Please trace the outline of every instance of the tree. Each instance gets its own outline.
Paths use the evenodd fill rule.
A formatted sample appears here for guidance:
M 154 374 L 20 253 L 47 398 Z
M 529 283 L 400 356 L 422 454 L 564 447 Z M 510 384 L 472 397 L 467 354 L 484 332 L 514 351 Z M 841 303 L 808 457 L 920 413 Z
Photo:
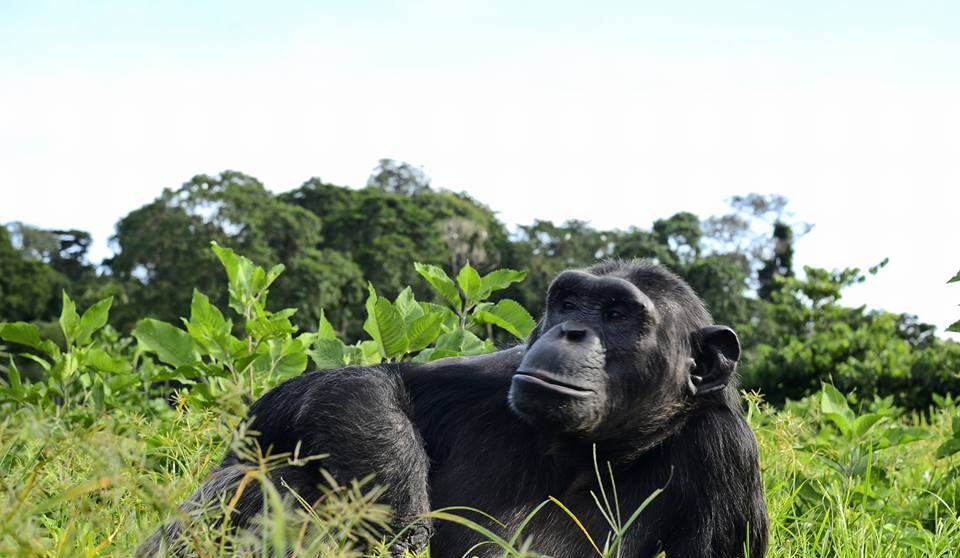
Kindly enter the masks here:
M 783 283 L 776 278 L 792 277 L 794 273 L 792 268 L 793 254 L 793 232 L 790 226 L 780 221 L 775 221 L 773 228 L 773 241 L 772 254 L 764 263 L 758 273 L 758 280 L 759 284 L 758 295 L 761 299 L 769 300 L 773 292 L 779 289 Z
M 113 240 L 118 248 L 117 254 L 105 262 L 115 276 L 126 284 L 130 292 L 131 302 L 118 308 L 116 315 L 128 326 L 136 319 L 145 315 L 172 322 L 188 310 L 194 286 L 208 293 L 221 293 L 222 273 L 209 248 L 211 240 L 240 250 L 257 263 L 279 261 L 296 263 L 297 268 L 284 275 L 285 282 L 276 286 L 276 299 L 293 300 L 282 292 L 287 285 L 299 290 L 304 285 L 320 283 L 324 278 L 315 274 L 318 267 L 308 263 L 312 258 L 324 261 L 324 256 L 314 250 L 322 238 L 320 220 L 310 212 L 277 199 L 254 178 L 237 172 L 227 171 L 215 176 L 197 175 L 177 190 L 166 189 L 156 200 L 129 214 L 118 223 Z M 222 307 L 226 301 L 222 294 L 215 301 Z M 316 316 L 307 315 L 302 319 L 309 320 Z
M 412 286 L 419 297 L 433 296 L 410 265 L 417 262 L 451 266 L 448 271 L 453 275 L 467 260 L 481 270 L 503 264 L 503 254 L 509 247 L 506 231 L 490 209 L 480 204 L 465 194 L 433 190 L 428 187 L 429 179 L 420 176 L 417 189 L 398 194 L 397 188 L 373 187 L 354 190 L 326 183 L 316 178 L 309 180 L 296 190 L 281 195 L 279 200 L 304 208 L 318 217 L 322 223 L 323 240 L 318 248 L 336 251 L 356 264 L 364 281 L 369 281 L 387 297 L 395 297 L 407 284 Z M 359 334 L 359 320 L 346 329 L 354 334 Z
M 10 234 L 6 227 L 0 227 L 0 321 L 30 321 L 51 319 L 57 315 L 57 303 L 59 299 L 59 288 L 65 284 L 65 278 L 44 262 L 29 257 L 15 248 L 11 241 Z
M 272 301 L 280 307 L 297 308 L 296 321 L 314 330 L 323 311 L 326 319 L 336 326 L 340 335 L 353 339 L 359 334 L 355 327 L 363 321 L 362 310 L 366 294 L 364 274 L 357 264 L 344 254 L 336 250 L 311 248 L 286 261 L 284 274 L 278 279 L 274 289 L 275 295 L 271 294 Z
M 108 278 L 98 276 L 95 266 L 88 261 L 87 253 L 92 242 L 91 236 L 88 232 L 74 229 L 64 230 L 47 230 L 38 228 L 19 222 L 6 225 L 11 235 L 11 241 L 25 257 L 45 263 L 64 278 L 65 285 L 82 304 L 91 304 L 107 295 L 91 300 L 86 295 L 93 293 L 103 293 L 103 282 L 109 282 Z
M 377 188 L 387 192 L 410 196 L 430 189 L 431 180 L 428 175 L 423 171 L 422 167 L 415 167 L 408 163 L 385 158 L 380 160 L 367 181 L 367 187 Z

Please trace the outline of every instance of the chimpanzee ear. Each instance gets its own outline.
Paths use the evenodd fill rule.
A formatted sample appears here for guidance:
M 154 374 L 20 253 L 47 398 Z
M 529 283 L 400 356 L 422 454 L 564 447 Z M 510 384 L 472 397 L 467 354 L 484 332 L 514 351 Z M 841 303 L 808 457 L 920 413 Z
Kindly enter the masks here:
M 688 377 L 688 387 L 692 395 L 703 395 L 721 390 L 726 386 L 732 377 L 741 353 L 739 341 L 736 334 L 731 328 L 724 326 L 708 326 L 695 331 L 692 335 L 692 344 L 694 352 Z

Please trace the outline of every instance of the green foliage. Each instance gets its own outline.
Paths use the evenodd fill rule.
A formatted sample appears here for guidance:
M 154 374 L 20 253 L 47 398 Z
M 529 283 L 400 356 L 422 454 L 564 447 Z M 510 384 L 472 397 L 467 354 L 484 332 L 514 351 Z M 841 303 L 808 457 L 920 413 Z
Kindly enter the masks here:
M 25 377 L 14 360 L 10 360 L 5 383 L 0 379 L 0 405 L 34 404 L 43 407 L 73 409 L 91 403 L 95 409 L 103 409 L 136 399 L 129 389 L 139 383 L 125 349 L 128 341 L 119 342 L 115 331 L 106 325 L 112 298 L 101 300 L 79 315 L 72 299 L 64 291 L 59 322 L 65 346 L 61 347 L 51 340 L 41 338 L 39 328 L 33 324 L 22 322 L 0 322 L 0 339 L 27 348 L 18 355 L 36 367 L 30 377 Z
M 346 344 L 321 309 L 316 333 L 302 332 L 291 320 L 297 310 L 289 308 L 276 311 L 267 310 L 267 297 L 285 269 L 282 265 L 265 268 L 214 241 L 212 251 L 227 274 L 227 303 L 236 316 L 236 325 L 207 296 L 194 288 L 188 318 L 182 318 L 180 326 L 153 318 L 140 319 L 132 331 L 136 351 L 128 338 L 121 341 L 110 327 L 104 340 L 95 336 L 107 324 L 112 298 L 103 299 L 79 315 L 73 301 L 64 292 L 59 324 L 65 347 L 41 336 L 38 326 L 24 322 L 0 322 L 0 339 L 30 349 L 19 354 L 26 362 L 40 368 L 27 378 L 15 362 L 9 364 L 6 381 L 0 385 L 0 403 L 74 406 L 91 398 L 100 409 L 123 404 L 129 399 L 159 397 L 176 386 L 179 401 L 214 407 L 231 393 L 253 398 L 271 386 L 305 370 L 310 359 L 318 369 L 354 364 L 365 365 L 409 359 L 427 361 L 448 356 L 480 354 L 494 350 L 491 330 L 494 326 L 521 340 L 534 328 L 533 318 L 516 302 L 505 298 L 495 303 L 485 301 L 490 295 L 522 280 L 526 273 L 502 268 L 482 276 L 468 264 L 460 270 L 455 283 L 440 267 L 417 263 L 415 267 L 448 305 L 417 301 L 411 288 L 404 288 L 393 301 L 380 295 L 369 285 L 363 329 L 369 338 Z M 111 343 L 117 344 L 125 353 L 110 354 Z M 136 384 L 142 388 L 140 392 L 123 391 Z
M 171 323 L 187 310 L 193 287 L 215 295 L 215 304 L 220 305 L 226 301 L 220 289 L 220 273 L 208 248 L 211 241 L 240 250 L 255 263 L 287 261 L 291 268 L 281 289 L 281 299 L 292 301 L 294 293 L 309 291 L 307 285 L 318 285 L 328 279 L 333 283 L 323 292 L 326 297 L 338 297 L 344 281 L 356 279 L 349 274 L 330 274 L 329 279 L 322 274 L 341 263 L 333 255 L 318 248 L 322 238 L 322 225 L 317 216 L 302 208 L 282 202 L 265 189 L 259 181 L 242 173 L 227 171 L 215 176 L 197 175 L 177 190 L 165 190 L 158 199 L 124 217 L 118 224 L 114 239 L 120 251 L 105 262 L 114 276 L 124 284 L 130 298 L 129 304 L 121 309 L 120 323 L 127 326 L 146 314 Z M 299 304 L 311 313 L 317 308 Z
M 11 242 L 9 231 L 0 225 L 0 291 L 0 317 L 11 321 L 45 319 L 55 316 L 55 304 L 58 287 L 62 285 L 64 279 L 57 272 L 43 262 L 32 259 L 14 248 Z
M 872 400 L 856 412 L 849 399 L 829 383 L 817 395 L 790 402 L 780 411 L 752 395 L 748 397 L 749 419 L 760 441 L 766 493 L 770 511 L 772 554 L 779 556 L 954 556 L 960 539 L 960 523 L 955 512 L 960 501 L 960 464 L 945 450 L 957 436 L 952 424 L 958 415 L 954 401 L 942 398 L 927 418 L 907 414 L 891 405 L 891 398 Z
M 896 403 L 911 409 L 925 410 L 932 404 L 934 394 L 960 393 L 960 344 L 928 336 L 916 341 L 901 328 L 906 323 L 901 316 L 885 312 L 868 312 L 863 308 L 848 308 L 840 304 L 842 290 L 847 286 L 864 280 L 864 275 L 854 268 L 833 272 L 805 267 L 805 278 L 787 277 L 778 279 L 780 287 L 772 292 L 770 301 L 757 301 L 758 326 L 737 326 L 743 342 L 748 349 L 740 369 L 743 387 L 760 390 L 770 402 L 781 404 L 788 398 L 798 399 L 814 391 L 822 381 L 830 381 L 843 391 L 855 393 L 859 399 L 870 401 L 876 396 L 893 396 Z
M 519 340 L 525 339 L 535 325 L 533 318 L 515 301 L 503 299 L 494 304 L 484 300 L 492 294 L 522 280 L 527 273 L 506 269 L 497 270 L 482 276 L 468 264 L 463 265 L 454 282 L 441 267 L 416 262 L 413 266 L 446 305 L 417 301 L 411 288 L 404 288 L 393 301 L 378 294 L 372 285 L 368 285 L 368 296 L 365 303 L 366 317 L 363 327 L 369 338 L 349 345 L 337 339 L 331 325 L 324 317 L 318 330 L 322 333 L 311 354 L 316 365 L 321 368 L 334 367 L 350 364 L 374 364 L 385 361 L 391 362 L 408 358 L 423 362 L 450 356 L 479 354 L 492 351 L 494 347 L 490 326 L 496 326 Z

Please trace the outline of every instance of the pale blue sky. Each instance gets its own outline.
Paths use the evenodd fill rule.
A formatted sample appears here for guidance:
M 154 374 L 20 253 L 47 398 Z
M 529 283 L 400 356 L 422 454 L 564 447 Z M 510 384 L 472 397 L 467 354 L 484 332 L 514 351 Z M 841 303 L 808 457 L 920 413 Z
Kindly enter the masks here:
M 889 268 L 849 292 L 849 302 L 917 314 L 941 327 L 960 317 L 960 287 L 943 284 L 960 266 L 960 18 L 960 2 L 441 2 L 0 2 L 0 221 L 21 220 L 44 227 L 77 227 L 95 234 L 95 259 L 109 254 L 106 241 L 117 219 L 196 173 L 235 169 L 257 176 L 276 192 L 293 188 L 312 175 L 345 185 L 361 185 L 378 158 L 392 157 L 423 165 L 437 186 L 466 191 L 493 207 L 509 225 L 540 219 L 586 219 L 598 227 L 649 226 L 653 219 L 688 209 L 705 217 L 722 211 L 727 197 L 752 191 L 785 193 L 797 218 L 817 225 L 797 246 L 798 262 L 825 267 L 869 266 L 889 255 Z

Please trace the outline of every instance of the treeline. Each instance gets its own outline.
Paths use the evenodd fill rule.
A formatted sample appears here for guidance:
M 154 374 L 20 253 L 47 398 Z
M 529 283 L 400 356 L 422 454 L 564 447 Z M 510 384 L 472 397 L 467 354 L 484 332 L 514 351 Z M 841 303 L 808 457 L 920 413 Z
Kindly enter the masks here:
M 275 196 L 254 178 L 231 170 L 214 176 L 200 175 L 119 220 L 113 240 L 115 255 L 96 265 L 87 259 L 91 235 L 78 230 L 41 230 L 16 222 L 0 228 L 0 320 L 37 322 L 51 336 L 64 289 L 83 307 L 112 294 L 111 326 L 128 332 L 140 318 L 149 317 L 175 323 L 188 312 L 194 287 L 213 296 L 214 304 L 226 308 L 222 270 L 209 248 L 211 240 L 234 249 L 261 265 L 282 262 L 287 268 L 270 291 L 271 306 L 298 308 L 295 321 L 302 329 L 315 330 L 322 310 L 345 340 L 360 336 L 367 282 L 390 298 L 410 284 L 419 300 L 433 295 L 414 269 L 413 262 L 434 263 L 453 273 L 468 261 L 483 273 L 502 266 L 529 271 L 526 280 L 502 293 L 538 315 L 549 280 L 564 268 L 587 266 L 604 258 L 653 258 L 683 276 L 704 298 L 719 323 L 734 325 L 746 350 L 741 370 L 743 388 L 760 390 L 774 404 L 815 392 L 825 379 L 862 399 L 890 396 L 906 408 L 926 409 L 934 396 L 960 392 L 960 345 L 934 337 L 934 327 L 911 316 L 847 307 L 840 302 L 842 289 L 877 271 L 805 269 L 799 279 L 793 264 L 794 241 L 808 226 L 790 219 L 783 197 L 752 195 L 732 198 L 728 214 L 702 218 L 686 211 L 628 230 L 598 230 L 581 221 L 538 221 L 509 232 L 492 209 L 464 194 L 433 188 L 424 172 L 405 163 L 382 159 L 364 189 L 345 188 L 312 178 L 296 189 Z

